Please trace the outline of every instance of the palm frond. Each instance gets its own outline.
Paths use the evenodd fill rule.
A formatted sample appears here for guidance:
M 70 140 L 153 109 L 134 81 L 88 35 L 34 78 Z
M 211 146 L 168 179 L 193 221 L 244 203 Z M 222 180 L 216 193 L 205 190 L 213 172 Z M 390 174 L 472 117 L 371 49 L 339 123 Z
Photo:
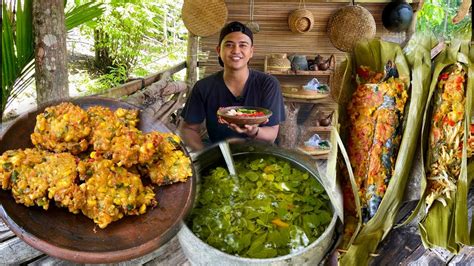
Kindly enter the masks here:
M 34 54 L 33 27 L 32 8 L 33 0 L 12 0 L 7 3 L 2 0 L 2 15 L 3 19 L 2 26 L 2 88 L 0 112 L 0 117 L 2 117 L 4 111 L 18 95 L 24 91 L 34 80 Z M 75 7 L 65 14 L 65 19 L 66 29 L 69 30 L 93 19 L 99 16 L 105 11 L 102 3 L 98 4 L 92 1 Z M 13 29 L 11 18 L 15 24 L 15 29 Z
M 5 2 L 3 2 L 2 7 L 2 15 L 3 19 L 2 26 L 2 90 L 1 105 L 0 114 L 2 114 L 8 98 L 9 98 L 11 90 L 17 75 L 17 58 L 15 53 L 13 32 L 11 23 L 6 6 Z
M 18 0 L 17 4 L 16 25 L 16 38 L 15 42 L 17 51 L 18 66 L 24 66 L 33 59 L 34 44 L 33 40 L 32 5 L 32 0 L 26 0 L 22 6 L 21 1 L 22 0 Z
M 16 80 L 13 86 L 13 88 L 10 94 L 10 99 L 15 99 L 27 88 L 33 83 L 34 79 L 35 69 L 34 60 L 31 60 L 25 67 Z M 5 109 L 9 107 L 13 101 L 11 100 L 6 103 Z
M 70 30 L 84 23 L 102 15 L 105 9 L 102 3 L 89 2 L 85 4 L 78 6 L 72 9 L 65 14 L 66 30 Z

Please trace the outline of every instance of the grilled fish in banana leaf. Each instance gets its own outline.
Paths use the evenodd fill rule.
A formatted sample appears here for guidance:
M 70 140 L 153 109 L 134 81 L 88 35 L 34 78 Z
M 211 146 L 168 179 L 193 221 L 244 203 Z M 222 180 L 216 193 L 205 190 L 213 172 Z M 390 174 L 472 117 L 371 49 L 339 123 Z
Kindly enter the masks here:
M 366 222 L 375 215 L 391 177 L 401 137 L 401 128 L 405 105 L 408 97 L 406 85 L 399 79 L 392 77 L 385 81 L 380 80 L 380 83 L 364 84 L 359 85 L 353 95 L 347 111 L 350 117 L 350 131 L 348 147 L 348 152 L 361 201 L 363 222 Z M 379 72 L 374 76 L 381 76 Z M 368 70 L 367 66 L 361 68 Z M 363 73 L 360 69 L 357 73 Z
M 470 239 L 467 200 L 469 187 L 473 177 L 468 174 L 468 162 L 472 154 L 472 140 L 470 136 L 470 115 L 472 107 L 474 84 L 474 51 L 467 44 L 453 43 L 442 53 L 436 62 L 430 92 L 431 97 L 428 103 L 433 108 L 430 113 L 425 114 L 425 126 L 429 132 L 427 152 L 424 162 L 425 163 L 426 179 L 422 185 L 424 195 L 417 208 L 421 214 L 422 218 L 419 224 L 420 232 L 423 244 L 426 248 L 442 247 L 456 254 L 463 246 L 472 244 Z M 469 48 L 471 52 L 469 57 Z
M 345 147 L 348 151 L 348 175 L 342 175 L 341 183 L 343 187 L 345 215 L 345 237 L 340 250 L 343 252 L 339 261 L 343 265 L 367 265 L 371 254 L 375 253 L 378 245 L 392 228 L 399 208 L 403 201 L 404 192 L 415 153 L 422 120 L 430 82 L 431 66 L 430 50 L 432 46 L 431 39 L 421 39 L 410 44 L 410 57 L 406 58 L 399 45 L 378 40 L 372 40 L 365 43 L 359 43 L 354 50 L 354 59 L 357 70 L 359 84 L 355 90 L 345 89 L 352 92 L 352 98 L 342 94 L 339 104 L 349 107 L 341 112 L 341 123 L 349 121 L 349 125 L 346 130 L 341 129 L 341 138 L 346 141 L 340 152 L 345 155 Z M 356 192 L 351 194 L 351 189 Z

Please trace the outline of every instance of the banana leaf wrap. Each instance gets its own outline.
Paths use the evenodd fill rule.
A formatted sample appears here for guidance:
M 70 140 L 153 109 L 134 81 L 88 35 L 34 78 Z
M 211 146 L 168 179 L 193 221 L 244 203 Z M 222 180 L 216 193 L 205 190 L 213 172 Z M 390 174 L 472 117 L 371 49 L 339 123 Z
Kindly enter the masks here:
M 422 151 L 425 174 L 421 184 L 422 196 L 413 215 L 421 215 L 419 226 L 422 243 L 426 248 L 441 247 L 453 253 L 457 254 L 463 246 L 472 244 L 472 231 L 470 238 L 467 201 L 469 186 L 473 178 L 472 172 L 468 175 L 468 155 L 467 146 L 473 97 L 474 81 L 474 55 L 473 48 L 469 47 L 467 43 L 453 42 L 436 59 L 427 105 L 424 115 L 422 134 Z M 439 85 L 440 80 L 445 79 L 453 66 L 462 67 L 466 72 L 464 76 L 466 80 L 464 84 L 465 92 L 464 100 L 459 100 L 455 104 L 460 104 L 464 101 L 463 112 L 463 118 L 459 120 L 462 125 L 459 130 L 463 132 L 459 143 L 452 149 L 451 138 L 444 138 L 444 142 L 448 144 L 441 147 L 443 156 L 439 156 L 439 147 L 434 145 L 432 140 L 437 138 L 436 128 L 437 115 L 440 108 L 436 100 L 442 92 L 437 90 L 446 88 Z M 447 169 L 446 179 L 453 180 L 442 194 L 433 195 L 437 187 L 433 185 L 438 169 Z M 441 137 L 456 135 L 445 128 Z M 444 163 L 445 159 L 437 161 L 438 157 L 449 159 L 450 163 Z M 451 171 L 455 166 L 460 171 Z M 461 157 L 457 155 L 460 151 Z M 470 165 L 472 170 L 472 162 Z
M 354 68 L 363 65 L 368 66 L 377 71 L 381 71 L 388 60 L 392 60 L 396 64 L 400 78 L 408 89 L 411 81 L 412 86 L 409 92 L 409 97 L 405 109 L 402 131 L 402 136 L 395 162 L 394 170 L 386 191 L 375 214 L 367 223 L 363 224 L 361 217 L 361 210 L 357 209 L 357 219 L 346 219 L 344 223 L 354 231 L 351 239 L 342 248 L 347 250 L 338 261 L 344 265 L 366 265 L 372 253 L 376 251 L 378 245 L 391 229 L 395 221 L 396 216 L 402 203 L 405 187 L 416 150 L 416 143 L 420 133 L 422 117 L 421 115 L 424 111 L 428 90 L 431 72 L 431 61 L 430 54 L 431 42 L 423 38 L 413 39 L 409 45 L 410 61 L 406 60 L 403 51 L 397 44 L 376 40 L 360 43 L 355 47 L 353 64 L 348 66 Z M 340 109 L 340 123 L 347 121 L 350 114 L 344 108 L 350 100 L 354 88 L 349 82 L 344 85 L 339 101 Z M 353 195 L 356 207 L 360 209 L 361 203 L 350 164 L 347 162 L 350 181 L 353 191 Z M 341 128 L 341 138 L 347 142 L 350 133 L 349 128 Z M 346 153 L 344 146 L 340 147 L 342 154 Z M 350 224 L 351 220 L 357 224 Z

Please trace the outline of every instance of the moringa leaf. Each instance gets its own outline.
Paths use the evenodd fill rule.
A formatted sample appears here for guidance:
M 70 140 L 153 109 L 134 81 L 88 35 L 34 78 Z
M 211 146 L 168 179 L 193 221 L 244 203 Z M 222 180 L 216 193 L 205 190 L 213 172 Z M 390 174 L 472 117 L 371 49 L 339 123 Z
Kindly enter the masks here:
M 239 177 L 232 177 L 221 166 L 211 170 L 209 175 L 203 177 L 196 206 L 191 213 L 190 227 L 197 236 L 209 244 L 227 253 L 256 258 L 266 258 L 285 255 L 306 246 L 319 237 L 331 221 L 332 213 L 330 209 L 329 197 L 319 190 L 323 187 L 313 178 L 308 176 L 306 180 L 302 180 L 303 173 L 282 160 L 278 160 L 271 156 L 261 158 L 243 158 L 243 160 L 235 160 L 235 164 Z M 278 176 L 281 180 L 277 181 Z

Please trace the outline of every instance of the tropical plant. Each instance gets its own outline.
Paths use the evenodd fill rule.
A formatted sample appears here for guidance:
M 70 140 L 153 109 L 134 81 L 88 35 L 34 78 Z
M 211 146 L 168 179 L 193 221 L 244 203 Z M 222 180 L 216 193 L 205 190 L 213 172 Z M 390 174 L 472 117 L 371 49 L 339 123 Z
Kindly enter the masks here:
M 2 38 L 2 88 L 0 112 L 1 119 L 5 110 L 11 101 L 15 98 L 27 87 L 31 84 L 34 78 L 34 52 L 32 11 L 33 1 L 31 0 L 6 1 L 2 0 Z M 77 6 L 66 12 L 65 17 L 66 29 L 69 30 L 95 18 L 99 16 L 103 13 L 103 6 L 99 3 L 89 2 L 82 5 Z
M 20 0 L 16 3 L 13 1 L 6 2 L 2 0 L 2 89 L 2 93 L 0 111 L 0 117 L 2 117 L 7 104 L 8 99 L 13 95 L 17 94 L 27 86 L 31 81 L 33 77 L 32 73 L 35 65 L 31 64 L 34 54 L 32 26 L 32 0 L 25 0 L 22 4 Z
M 471 16 L 467 15 L 461 22 L 454 24 L 452 22 L 453 17 L 455 16 L 462 1 L 463 0 L 426 0 L 423 5 L 422 9 L 418 12 L 417 23 L 417 31 L 422 32 L 432 32 L 436 37 L 445 39 L 446 40 L 450 40 L 455 38 L 468 39 L 471 37 Z
M 118 82 L 123 83 L 133 74 L 141 76 L 149 74 L 150 65 L 156 65 L 156 62 L 163 58 L 173 61 L 180 57 L 184 58 L 187 36 L 187 32 L 180 19 L 182 0 L 175 1 L 163 0 L 133 1 L 111 0 L 103 0 L 107 8 L 103 15 L 95 24 L 82 27 L 82 33 L 94 36 L 95 42 L 94 47 L 96 55 L 95 64 L 101 73 L 99 88 L 89 89 L 95 92 L 98 90 L 111 88 L 107 85 L 116 86 Z

